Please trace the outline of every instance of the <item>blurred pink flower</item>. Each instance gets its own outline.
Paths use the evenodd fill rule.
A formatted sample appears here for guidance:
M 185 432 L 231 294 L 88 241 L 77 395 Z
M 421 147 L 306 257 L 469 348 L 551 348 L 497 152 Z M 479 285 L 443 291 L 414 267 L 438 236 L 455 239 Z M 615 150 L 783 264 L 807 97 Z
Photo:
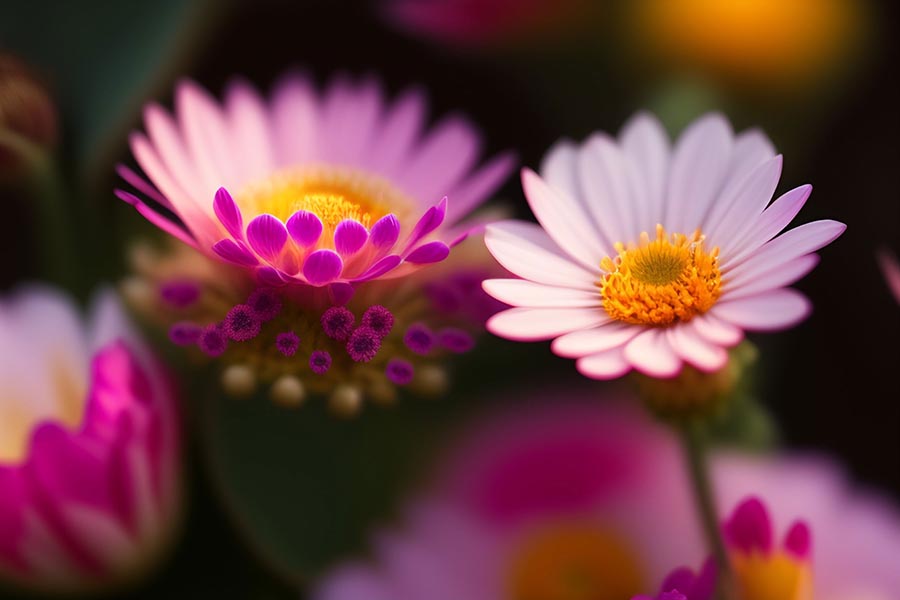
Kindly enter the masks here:
M 133 332 L 115 296 L 103 292 L 96 301 L 87 327 L 70 300 L 59 293 L 46 288 L 27 288 L 0 303 L 0 386 L 5 391 L 0 399 L 0 576 L 27 587 L 72 592 L 121 583 L 150 566 L 172 535 L 180 508 L 179 445 L 174 398 L 163 373 Z
M 607 405 L 561 403 L 557 393 L 549 406 L 489 417 L 463 438 L 439 469 L 433 488 L 408 508 L 403 528 L 378 533 L 373 539 L 374 563 L 354 562 L 340 567 L 322 581 L 313 597 L 319 600 L 494 600 L 520 598 L 524 589 L 542 598 L 565 597 L 573 581 L 579 581 L 584 598 L 617 600 L 652 590 L 677 565 L 700 565 L 706 554 L 676 442 L 668 431 L 625 405 Z M 767 501 L 776 531 L 786 531 L 789 523 L 801 517 L 813 531 L 816 599 L 841 600 L 869 597 L 887 600 L 900 583 L 900 517 L 893 506 L 849 490 L 845 481 L 833 464 L 817 459 L 726 454 L 715 458 L 714 474 L 719 493 L 720 514 L 727 514 L 752 493 Z
M 803 207 L 811 192 L 811 185 L 798 186 L 769 204 L 781 176 L 782 160 L 764 134 L 755 129 L 735 136 L 727 119 L 712 113 L 692 122 L 672 147 L 660 122 L 649 114 L 638 114 L 625 125 L 617 140 L 598 132 L 580 145 L 564 140 L 550 150 L 541 167 L 541 176 L 526 168 L 522 173 L 523 189 L 540 226 L 520 221 L 501 222 L 487 227 L 486 244 L 496 260 L 521 279 L 485 280 L 485 291 L 515 308 L 494 315 L 487 328 L 500 337 L 522 341 L 554 339 L 552 349 L 558 355 L 577 359 L 577 369 L 589 378 L 604 379 L 619 377 L 634 368 L 650 376 L 665 378 L 677 375 L 685 362 L 710 373 L 725 366 L 728 348 L 740 342 L 745 330 L 768 331 L 792 326 L 807 317 L 812 306 L 802 294 L 786 287 L 811 271 L 819 261 L 814 252 L 836 239 L 846 227 L 830 219 L 807 223 L 779 235 Z
M 407 30 L 414 34 L 460 45 L 493 44 L 553 31 L 564 24 L 570 24 L 577 13 L 588 4 L 581 0 L 386 0 L 381 3 L 386 17 L 400 28 Z
M 229 85 L 223 106 L 193 82 L 183 81 L 176 90 L 174 118 L 155 103 L 144 110 L 147 135 L 136 133 L 131 136 L 132 153 L 152 184 L 123 166 L 119 174 L 137 190 L 179 219 L 175 222 L 129 191 L 116 192 L 158 227 L 213 258 L 244 267 L 266 285 L 349 286 L 382 277 L 399 277 L 425 264 L 442 261 L 465 230 L 453 228 L 501 184 L 513 167 L 514 157 L 505 153 L 475 171 L 481 150 L 480 134 L 470 122 L 458 116 L 449 116 L 428 132 L 424 127 L 428 107 L 423 92 L 413 89 L 389 102 L 376 79 L 357 81 L 338 76 L 322 95 L 305 76 L 290 73 L 279 82 L 267 103 L 250 84 L 239 80 Z
M 887 249 L 882 249 L 877 254 L 877 258 L 884 277 L 889 288 L 895 299 L 900 303 L 900 266 L 895 255 Z

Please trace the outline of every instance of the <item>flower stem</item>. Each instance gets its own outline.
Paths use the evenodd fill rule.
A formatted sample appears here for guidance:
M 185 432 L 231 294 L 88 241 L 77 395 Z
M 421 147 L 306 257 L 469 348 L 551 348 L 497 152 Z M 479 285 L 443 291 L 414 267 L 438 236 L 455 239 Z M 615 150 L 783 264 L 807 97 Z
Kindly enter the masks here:
M 716 598 L 727 600 L 732 596 L 728 591 L 731 587 L 731 568 L 715 507 L 707 460 L 707 448 L 701 432 L 696 424 L 688 424 L 680 428 L 685 457 L 698 511 L 708 546 L 716 563 L 718 572 Z

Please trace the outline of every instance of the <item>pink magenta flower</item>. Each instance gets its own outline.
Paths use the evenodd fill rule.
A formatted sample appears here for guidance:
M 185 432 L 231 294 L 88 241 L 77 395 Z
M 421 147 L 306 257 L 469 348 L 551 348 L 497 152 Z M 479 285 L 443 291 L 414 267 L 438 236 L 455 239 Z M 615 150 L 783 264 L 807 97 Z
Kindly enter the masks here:
M 376 534 L 372 541 L 374 560 L 341 565 L 321 582 L 313 596 L 317 600 L 492 600 L 527 597 L 620 600 L 653 590 L 679 565 L 701 565 L 706 556 L 690 488 L 679 458 L 677 441 L 669 431 L 627 405 L 600 404 L 590 395 L 581 403 L 562 402 L 556 392 L 542 405 L 523 411 L 519 401 L 514 412 L 502 411 L 465 432 L 436 471 L 435 481 L 407 512 L 402 526 Z M 714 478 L 719 494 L 719 514 L 730 515 L 752 494 L 764 499 L 768 507 L 764 520 L 757 511 L 741 509 L 725 526 L 748 575 L 761 575 L 754 560 L 757 546 L 770 548 L 770 559 L 789 551 L 801 570 L 810 568 L 817 600 L 853 600 L 857 598 L 892 599 L 900 582 L 900 517 L 895 508 L 871 496 L 852 492 L 834 465 L 818 459 L 730 454 L 714 457 Z M 708 567 L 699 577 L 689 592 L 709 590 Z M 799 531 L 808 527 L 814 541 L 811 562 Z M 740 600 L 783 600 L 755 595 Z M 800 518 L 806 525 L 791 527 Z
M 552 349 L 558 355 L 577 359 L 577 369 L 589 378 L 606 379 L 619 377 L 633 368 L 653 377 L 674 377 L 686 362 L 704 371 L 715 371 L 727 363 L 726 349 L 742 340 L 745 330 L 764 331 L 789 327 L 808 316 L 811 303 L 801 294 L 785 287 L 808 273 L 819 262 L 814 252 L 837 238 L 846 227 L 830 219 L 808 223 L 778 235 L 793 219 L 810 196 L 811 186 L 797 187 L 769 204 L 780 178 L 782 161 L 765 135 L 755 129 L 735 136 L 728 122 L 719 114 L 706 115 L 691 124 L 671 147 L 660 123 L 650 115 L 638 114 L 624 127 L 617 140 L 598 132 L 579 145 L 563 140 L 543 160 L 540 176 L 526 168 L 521 175 L 525 194 L 540 226 L 514 220 L 488 226 L 486 239 L 489 250 L 502 265 L 522 279 L 489 280 L 483 285 L 492 296 L 515 307 L 492 317 L 487 328 L 499 336 L 522 341 L 553 339 Z
M 886 282 L 892 294 L 898 303 L 900 303 L 900 263 L 898 263 L 897 257 L 887 249 L 883 249 L 878 252 L 876 256 Z
M 243 80 L 230 84 L 222 106 L 193 82 L 181 82 L 175 93 L 175 117 L 153 103 L 144 110 L 146 134 L 133 133 L 130 148 L 150 182 L 123 166 L 119 171 L 123 178 L 150 201 L 178 217 L 175 222 L 135 194 L 118 189 L 117 194 L 158 227 L 209 256 L 248 269 L 265 285 L 305 284 L 318 287 L 333 284 L 354 284 L 384 277 L 399 277 L 422 265 L 442 261 L 462 232 L 450 228 L 480 204 L 506 177 L 513 165 L 513 156 L 504 153 L 476 171 L 481 137 L 469 121 L 453 115 L 426 131 L 426 100 L 419 90 L 408 91 L 393 102 L 387 100 L 377 80 L 355 82 L 341 76 L 321 95 L 307 78 L 293 73 L 280 80 L 268 102 Z
M 179 439 L 174 399 L 163 372 L 134 334 L 113 294 L 100 295 L 86 327 L 71 301 L 53 290 L 30 287 L 0 302 L 0 487 L 0 576 L 14 583 L 47 591 L 83 591 L 116 584 L 140 574 L 157 559 L 173 535 L 180 508 Z

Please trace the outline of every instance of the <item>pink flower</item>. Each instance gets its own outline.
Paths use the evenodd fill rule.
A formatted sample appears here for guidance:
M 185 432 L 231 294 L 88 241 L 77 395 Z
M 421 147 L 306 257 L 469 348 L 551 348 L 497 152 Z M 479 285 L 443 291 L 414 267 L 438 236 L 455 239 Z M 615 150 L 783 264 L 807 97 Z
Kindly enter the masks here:
M 175 214 L 180 222 L 173 221 L 134 194 L 120 190 L 116 193 L 157 226 L 211 257 L 246 268 L 267 286 L 301 284 L 315 286 L 354 284 L 383 277 L 398 277 L 426 264 L 442 261 L 464 230 L 451 228 L 476 207 L 507 177 L 514 159 L 506 153 L 474 171 L 480 152 L 480 135 L 468 121 L 456 116 L 446 118 L 430 131 L 425 131 L 426 101 L 421 91 L 411 90 L 389 103 L 378 82 L 369 78 L 358 83 L 341 76 L 321 95 L 307 78 L 293 73 L 280 80 L 267 103 L 252 86 L 240 80 L 230 84 L 222 106 L 193 82 L 183 82 L 176 90 L 174 117 L 155 104 L 145 108 L 146 134 L 132 134 L 131 151 L 152 184 L 123 166 L 120 175 L 153 202 Z
M 119 583 L 140 573 L 158 557 L 173 533 L 180 509 L 179 444 L 174 399 L 160 369 L 132 331 L 115 297 L 107 293 L 97 298 L 88 325 L 84 325 L 71 301 L 57 292 L 41 288 L 29 288 L 0 303 L 0 386 L 5 391 L 0 400 L 0 576 L 19 584 L 44 590 L 79 591 Z
M 650 422 L 644 414 L 618 404 L 599 405 L 594 397 L 583 398 L 584 403 L 561 402 L 557 392 L 542 406 L 500 413 L 481 422 L 463 436 L 439 468 L 434 484 L 407 512 L 403 524 L 372 538 L 374 561 L 345 563 L 324 579 L 313 596 L 317 600 L 493 600 L 524 597 L 523 589 L 541 598 L 565 597 L 576 580 L 582 596 L 600 600 L 628 598 L 652 590 L 678 565 L 701 565 L 706 553 L 675 439 L 668 430 Z M 769 539 L 772 552 L 786 548 L 802 559 L 803 569 L 811 565 L 817 599 L 890 598 L 899 587 L 900 516 L 895 508 L 850 490 L 833 465 L 824 461 L 785 456 L 726 455 L 717 456 L 714 467 L 720 514 L 728 515 L 752 493 L 766 500 L 771 516 L 771 531 L 788 538 Z M 728 528 L 736 547 L 755 547 L 769 520 L 751 516 L 730 521 Z M 798 534 L 787 534 L 798 518 L 811 529 L 815 547 L 811 564 Z M 709 584 L 708 568 L 695 583 L 690 592 L 701 593 Z
M 877 259 L 886 282 L 892 294 L 898 303 L 900 303 L 900 266 L 895 255 L 886 249 L 882 249 L 877 254 Z
M 552 339 L 555 354 L 577 359 L 577 369 L 586 376 L 599 379 L 617 378 L 633 368 L 653 377 L 674 377 L 686 362 L 704 371 L 716 371 L 728 360 L 725 348 L 738 344 L 746 331 L 769 331 L 792 326 L 810 314 L 810 303 L 803 295 L 785 287 L 808 273 L 819 262 L 814 252 L 837 238 L 846 227 L 829 219 L 805 224 L 778 235 L 794 218 L 812 192 L 808 185 L 793 189 L 769 204 L 780 177 L 782 160 L 763 133 L 753 130 L 735 136 L 723 116 L 710 113 L 691 124 L 671 148 L 660 123 L 650 115 L 638 114 L 623 129 L 617 141 L 599 132 L 580 145 L 563 140 L 544 159 L 540 176 L 525 168 L 522 174 L 524 192 L 541 226 L 513 220 L 488 226 L 486 242 L 495 259 L 521 279 L 486 280 L 484 289 L 496 298 L 515 307 L 493 317 L 487 327 L 499 336 L 522 341 Z

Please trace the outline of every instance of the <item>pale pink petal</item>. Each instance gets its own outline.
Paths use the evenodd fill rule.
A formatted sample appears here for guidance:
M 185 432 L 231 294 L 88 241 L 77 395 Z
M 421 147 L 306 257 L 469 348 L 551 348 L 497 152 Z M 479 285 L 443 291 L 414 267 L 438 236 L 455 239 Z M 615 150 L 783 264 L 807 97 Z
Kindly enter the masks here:
M 779 264 L 773 267 L 766 263 L 744 263 L 729 273 L 723 285 L 724 291 L 720 300 L 730 300 L 758 294 L 773 289 L 788 286 L 808 274 L 819 262 L 819 255 L 809 254 L 795 259 L 787 263 Z
M 709 311 L 715 316 L 734 325 L 750 330 L 761 331 L 777 330 L 789 327 L 805 319 L 811 311 L 812 306 L 809 300 L 800 293 L 792 289 L 786 288 L 736 300 L 720 302 Z
M 577 360 L 576 365 L 578 372 L 585 376 L 593 379 L 606 380 L 618 378 L 630 371 L 632 366 L 625 357 L 621 348 L 617 348 L 605 352 L 584 357 Z
M 727 255 L 730 261 L 737 263 L 781 232 L 794 218 L 800 211 L 811 194 L 812 186 L 804 185 L 787 192 L 775 201 L 756 219 L 748 230 L 737 240 L 733 242 Z
M 688 126 L 676 142 L 673 152 L 666 197 L 664 226 L 671 231 L 687 233 L 693 232 L 701 223 L 709 208 L 717 198 L 726 175 L 733 148 L 733 136 L 729 122 L 717 112 L 701 117 Z
M 198 171 L 198 177 L 203 180 L 207 193 L 220 187 L 233 186 L 236 182 L 234 177 L 235 167 L 226 121 L 221 109 L 215 99 L 203 89 L 192 81 L 184 80 L 177 85 L 175 95 L 175 102 L 178 121 L 192 160 Z
M 377 143 L 365 161 L 368 167 L 377 172 L 383 173 L 387 178 L 394 179 L 398 174 L 397 169 L 410 154 L 422 130 L 425 121 L 427 100 L 422 89 L 414 88 L 407 91 L 389 107 L 376 137 Z
M 642 327 L 618 322 L 610 322 L 596 328 L 577 331 L 563 335 L 555 339 L 551 346 L 552 351 L 558 355 L 569 358 L 575 358 L 604 352 L 624 345 L 630 341 L 637 335 L 643 331 Z
M 690 324 L 680 324 L 667 328 L 666 333 L 669 343 L 678 356 L 698 369 L 708 372 L 712 372 L 724 367 L 728 359 L 728 354 L 721 346 L 711 343 L 697 333 Z
M 382 93 L 377 81 L 369 79 L 356 86 L 339 77 L 331 86 L 323 103 L 320 137 L 321 158 L 324 162 L 340 165 L 357 165 L 361 157 L 365 156 L 371 143 L 382 111 Z
M 573 308 L 513 308 L 498 313 L 489 319 L 486 326 L 489 331 L 501 337 L 518 341 L 535 341 L 549 339 L 576 330 L 594 327 L 608 320 L 606 314 L 595 309 Z
M 638 229 L 651 231 L 656 224 L 663 221 L 665 194 L 669 168 L 670 155 L 669 140 L 665 130 L 657 118 L 650 113 L 638 112 L 624 125 L 618 136 L 625 156 L 640 175 L 633 185 L 644 198 L 644 210 L 643 219 L 638 222 Z
M 272 94 L 271 111 L 272 138 L 275 145 L 275 162 L 277 167 L 287 167 L 301 165 L 315 160 L 317 153 L 318 134 L 317 130 L 318 112 L 318 102 L 315 88 L 306 76 L 295 73 L 291 73 L 278 82 Z
M 725 256 L 720 269 L 726 274 L 740 265 L 747 264 L 748 268 L 755 269 L 757 265 L 767 265 L 772 268 L 789 262 L 801 256 L 817 251 L 833 241 L 845 231 L 846 227 L 843 223 L 831 220 L 822 220 L 804 224 L 790 230 L 768 242 L 755 252 L 740 261 Z
M 524 193 L 535 216 L 552 239 L 573 258 L 589 269 L 598 264 L 607 255 L 594 230 L 589 224 L 589 218 L 576 200 L 564 194 L 560 194 L 551 188 L 535 173 L 526 167 L 521 174 Z
M 756 222 L 770 201 L 780 178 L 782 167 L 782 159 L 780 155 L 757 166 L 739 185 L 735 186 L 733 195 L 722 197 L 716 208 L 722 207 L 721 218 L 717 221 L 710 217 L 703 225 L 703 232 L 709 236 L 710 243 L 720 247 L 722 256 L 729 257 L 734 241 Z
M 884 248 L 877 253 L 877 259 L 888 286 L 898 303 L 900 303 L 900 265 L 897 260 L 896 256 Z
M 489 197 L 506 179 L 514 168 L 517 161 L 515 153 L 507 152 L 497 156 L 469 176 L 448 192 L 449 204 L 449 212 L 448 223 L 452 224 L 467 216 Z
M 585 203 L 597 229 L 603 233 L 604 248 L 612 248 L 616 242 L 627 242 L 636 236 L 637 221 L 633 211 L 631 191 L 623 156 L 615 141 L 605 134 L 595 132 L 582 146 L 579 154 L 578 165 L 579 181 L 584 194 Z
M 665 330 L 653 328 L 645 331 L 634 338 L 624 347 L 624 356 L 636 369 L 651 377 L 666 378 L 676 375 L 681 370 L 682 362 L 668 341 Z
M 767 136 L 760 129 L 750 129 L 736 136 L 725 180 L 720 195 L 731 195 L 733 186 L 740 184 L 746 176 L 760 164 L 774 158 L 777 152 L 774 146 Z
M 706 313 L 693 319 L 690 324 L 699 335 L 711 343 L 728 347 L 734 346 L 742 340 L 744 336 L 742 329 Z
M 595 272 L 588 271 L 571 260 L 549 237 L 539 226 L 521 221 L 504 221 L 487 226 L 485 237 L 485 243 L 496 260 L 509 271 L 525 279 L 539 283 L 591 291 L 596 290 L 596 283 L 600 275 L 598 267 Z
M 600 293 L 563 287 L 550 286 L 519 279 L 490 279 L 484 281 L 482 285 L 485 291 L 498 300 L 512 306 L 537 307 L 579 308 L 599 307 L 601 302 Z
M 262 179 L 271 174 L 274 169 L 273 143 L 270 134 L 271 129 L 265 104 L 257 91 L 247 81 L 237 80 L 230 84 L 225 95 L 225 105 L 233 147 L 239 149 L 235 157 L 235 167 L 240 182 L 245 183 Z
M 208 190 L 201 179 L 197 178 L 197 169 L 187 152 L 182 136 L 171 116 L 159 106 L 155 104 L 150 104 L 144 108 L 144 122 L 149 137 L 156 149 L 160 159 L 183 190 L 194 199 L 207 197 L 216 189 Z
M 197 243 L 189 232 L 186 231 L 181 225 L 176 223 L 147 205 L 141 200 L 132 194 L 119 190 L 115 190 L 115 195 L 122 200 L 130 204 L 146 219 L 155 226 L 179 240 L 192 247 L 197 247 Z
M 413 151 L 409 161 L 402 169 L 402 178 L 398 181 L 402 188 L 422 203 L 430 204 L 459 182 L 464 175 L 475 165 L 481 146 L 479 134 L 467 120 L 450 116 L 441 121 L 431 132 Z

